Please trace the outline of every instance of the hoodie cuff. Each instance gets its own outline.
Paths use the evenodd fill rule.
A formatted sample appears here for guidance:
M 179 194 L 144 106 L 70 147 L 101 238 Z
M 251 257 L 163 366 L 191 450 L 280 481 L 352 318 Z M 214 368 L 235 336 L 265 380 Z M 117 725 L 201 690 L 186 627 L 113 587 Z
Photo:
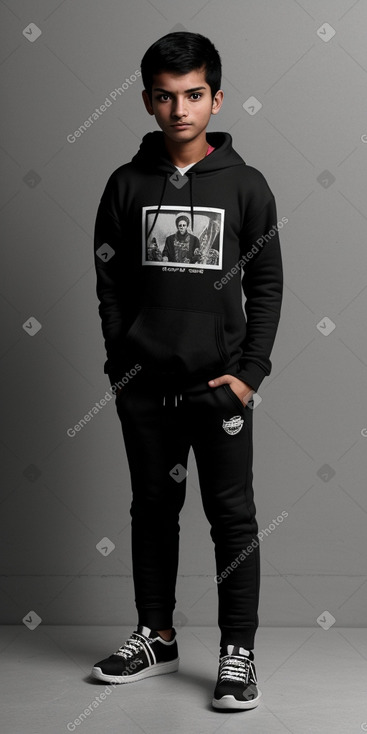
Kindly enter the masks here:
M 246 361 L 246 368 L 241 368 L 236 376 L 247 384 L 253 390 L 257 392 L 259 387 L 267 374 L 258 364 L 252 362 Z

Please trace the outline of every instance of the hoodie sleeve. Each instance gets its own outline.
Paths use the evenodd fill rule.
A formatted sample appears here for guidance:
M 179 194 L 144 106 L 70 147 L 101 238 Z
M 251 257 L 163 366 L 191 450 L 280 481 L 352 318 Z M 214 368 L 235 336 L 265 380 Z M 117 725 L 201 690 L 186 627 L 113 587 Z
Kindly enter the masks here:
M 280 317 L 283 291 L 283 271 L 279 237 L 277 229 L 277 215 L 275 198 L 268 188 L 268 200 L 259 213 L 254 215 L 245 223 L 241 235 L 241 256 L 244 267 L 242 282 L 243 291 L 246 297 L 245 308 L 247 326 L 243 349 L 243 356 L 240 362 L 240 372 L 236 375 L 256 392 L 265 376 L 270 375 L 272 367 L 270 356 L 274 343 Z
M 107 183 L 99 204 L 95 221 L 94 238 L 94 259 L 96 274 L 96 291 L 99 302 L 98 308 L 106 352 L 107 360 L 104 364 L 104 372 L 108 374 L 111 385 L 118 381 L 123 375 L 124 356 L 121 350 L 124 335 L 128 328 L 126 317 L 127 308 L 124 302 L 123 275 L 123 235 L 120 220 L 118 214 L 119 207 L 117 189 L 111 176 Z

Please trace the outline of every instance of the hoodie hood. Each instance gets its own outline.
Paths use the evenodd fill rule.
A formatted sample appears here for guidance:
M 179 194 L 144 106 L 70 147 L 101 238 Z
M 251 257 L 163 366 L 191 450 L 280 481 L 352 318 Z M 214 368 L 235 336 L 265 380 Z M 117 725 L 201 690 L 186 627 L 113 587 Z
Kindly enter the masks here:
M 203 176 L 207 173 L 211 173 L 237 166 L 243 166 L 245 162 L 232 146 L 232 136 L 226 132 L 206 132 L 207 143 L 216 149 L 200 160 L 191 167 L 182 178 L 189 178 L 190 198 L 191 229 L 194 229 L 194 192 L 196 176 Z M 164 135 L 162 131 L 153 131 L 143 136 L 138 152 L 133 156 L 132 161 L 135 165 L 145 171 L 150 170 L 162 175 L 162 184 L 158 207 L 153 223 L 147 235 L 147 240 L 151 236 L 161 208 L 164 203 L 164 197 L 169 179 L 173 176 L 178 180 L 182 176 L 170 159 L 164 141 Z
M 209 144 L 216 149 L 210 155 L 203 158 L 194 164 L 195 171 L 199 173 L 210 171 L 215 171 L 237 165 L 243 165 L 244 161 L 241 157 L 232 147 L 232 138 L 230 134 L 226 132 L 206 132 L 206 138 Z M 137 165 L 142 165 L 144 169 L 151 168 L 155 172 L 159 171 L 171 174 L 177 169 L 170 159 L 169 155 L 164 143 L 164 135 L 162 131 L 152 131 L 143 136 L 138 152 L 132 157 L 132 162 Z

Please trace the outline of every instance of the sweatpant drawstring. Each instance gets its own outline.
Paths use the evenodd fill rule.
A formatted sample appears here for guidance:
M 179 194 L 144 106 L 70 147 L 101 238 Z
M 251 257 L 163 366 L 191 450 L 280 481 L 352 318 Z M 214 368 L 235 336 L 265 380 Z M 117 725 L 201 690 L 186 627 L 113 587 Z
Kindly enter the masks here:
M 177 408 L 180 402 L 181 404 L 183 397 L 181 393 L 174 393 L 174 407 Z M 168 393 L 163 395 L 163 405 L 164 407 L 168 407 L 168 400 L 165 399 L 168 398 L 168 397 L 170 393 Z

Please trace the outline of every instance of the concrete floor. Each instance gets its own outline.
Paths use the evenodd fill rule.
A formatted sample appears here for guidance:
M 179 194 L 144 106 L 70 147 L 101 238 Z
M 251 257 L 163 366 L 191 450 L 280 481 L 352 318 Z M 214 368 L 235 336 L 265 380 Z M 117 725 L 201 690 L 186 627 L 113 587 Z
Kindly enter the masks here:
M 217 673 L 219 630 L 212 627 L 182 627 L 178 629 L 180 667 L 178 672 L 120 686 L 107 685 L 89 678 L 89 672 L 94 663 L 112 653 L 133 631 L 134 627 L 68 626 L 46 626 L 41 624 L 32 631 L 23 625 L 0 627 L 1 679 L 0 734 L 59 734 L 70 731 L 101 734 L 214 734 L 219 730 L 225 734 L 241 731 L 251 734 L 359 734 L 367 730 L 367 629 L 331 628 L 326 631 L 320 628 L 259 628 L 256 638 L 255 659 L 262 699 L 258 709 L 231 713 L 216 711 L 210 705 Z M 83 710 L 91 704 L 92 712 L 83 718 Z M 97 702 L 96 697 L 107 691 L 104 698 Z

